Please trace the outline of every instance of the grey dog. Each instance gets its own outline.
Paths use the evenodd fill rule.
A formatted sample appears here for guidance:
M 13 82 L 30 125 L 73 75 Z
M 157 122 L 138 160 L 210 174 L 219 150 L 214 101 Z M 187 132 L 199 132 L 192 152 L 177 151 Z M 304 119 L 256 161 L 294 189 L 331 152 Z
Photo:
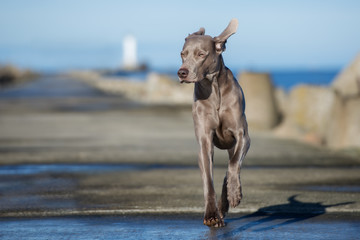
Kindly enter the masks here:
M 238 24 L 237 19 L 232 19 L 226 29 L 218 37 L 212 37 L 204 34 L 206 29 L 202 28 L 198 31 L 191 34 L 185 39 L 185 43 L 181 52 L 182 65 L 178 71 L 178 76 L 181 83 L 194 83 L 194 99 L 192 110 L 196 138 L 200 146 L 198 163 L 200 168 L 203 185 L 205 204 L 204 224 L 210 227 L 224 227 L 224 218 L 229 209 L 229 205 L 234 208 L 239 205 L 242 198 L 242 189 L 240 179 L 240 171 L 242 162 L 250 146 L 250 140 L 245 113 L 245 101 L 242 89 L 230 70 L 224 64 L 222 54 L 225 50 L 225 44 L 228 38 L 236 32 Z M 227 149 L 229 157 L 228 169 L 225 176 L 223 185 L 221 198 L 217 204 L 213 181 L 213 161 L 214 145 L 221 149 Z

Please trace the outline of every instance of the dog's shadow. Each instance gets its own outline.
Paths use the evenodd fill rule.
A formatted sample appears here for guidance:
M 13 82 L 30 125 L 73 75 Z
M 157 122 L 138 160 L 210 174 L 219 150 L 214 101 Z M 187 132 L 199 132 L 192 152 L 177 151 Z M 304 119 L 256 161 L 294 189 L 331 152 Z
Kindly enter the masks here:
M 253 232 L 254 231 L 264 231 L 278 228 L 283 226 L 301 221 L 321 215 L 326 212 L 326 208 L 354 203 L 355 202 L 346 202 L 329 205 L 325 205 L 320 202 L 302 202 L 295 199 L 297 195 L 294 195 L 288 198 L 288 203 L 284 204 L 276 205 L 265 207 L 260 209 L 254 213 L 246 215 L 241 217 L 228 219 L 225 223 L 230 227 L 230 231 L 226 231 L 219 235 L 216 233 L 217 237 L 226 238 L 235 236 L 241 232 L 251 228 Z M 243 225 L 244 220 L 251 220 Z M 252 217 L 255 220 L 251 221 Z M 236 225 L 242 225 L 238 227 Z

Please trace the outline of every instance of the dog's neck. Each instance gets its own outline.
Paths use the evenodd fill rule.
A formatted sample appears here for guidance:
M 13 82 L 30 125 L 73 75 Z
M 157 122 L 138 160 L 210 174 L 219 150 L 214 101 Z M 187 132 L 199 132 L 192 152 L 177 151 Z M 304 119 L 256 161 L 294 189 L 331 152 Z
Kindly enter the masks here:
M 208 99 L 212 93 L 216 94 L 216 95 L 220 102 L 220 90 L 219 92 L 220 85 L 226 84 L 227 78 L 227 71 L 230 71 L 229 70 L 224 64 L 222 56 L 220 54 L 219 59 L 219 64 L 217 68 L 214 72 L 207 74 L 205 78 L 195 83 L 194 92 L 194 101 Z

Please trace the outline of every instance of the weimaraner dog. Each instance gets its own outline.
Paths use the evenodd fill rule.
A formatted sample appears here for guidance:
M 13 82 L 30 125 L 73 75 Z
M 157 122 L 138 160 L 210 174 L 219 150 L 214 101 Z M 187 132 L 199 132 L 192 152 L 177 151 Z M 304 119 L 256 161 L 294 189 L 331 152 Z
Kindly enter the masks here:
M 232 19 L 226 29 L 218 37 L 213 37 L 205 35 L 205 29 L 203 28 L 187 37 L 181 53 L 182 65 L 178 72 L 178 76 L 181 83 L 194 83 L 194 99 L 192 110 L 196 138 L 200 147 L 198 163 L 201 171 L 205 202 L 205 207 L 204 224 L 210 227 L 224 227 L 224 218 L 229 209 L 229 204 L 233 207 L 239 206 L 242 196 L 242 189 L 240 179 L 240 171 L 242 162 L 250 146 L 250 141 L 245 113 L 245 101 L 242 89 L 230 70 L 224 64 L 222 54 L 225 49 L 225 43 L 230 36 L 235 33 L 238 25 L 237 19 Z M 219 148 L 228 150 L 229 159 L 228 168 L 223 185 L 221 198 L 217 204 L 213 181 L 213 161 L 214 145 Z

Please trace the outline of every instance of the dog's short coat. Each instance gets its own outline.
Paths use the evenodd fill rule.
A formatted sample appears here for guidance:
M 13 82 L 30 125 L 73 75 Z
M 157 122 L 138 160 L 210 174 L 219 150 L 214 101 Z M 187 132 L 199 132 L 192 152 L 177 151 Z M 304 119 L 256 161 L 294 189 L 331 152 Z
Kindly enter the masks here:
M 242 198 L 242 191 L 240 179 L 240 171 L 242 162 L 250 146 L 250 141 L 245 113 L 245 101 L 242 89 L 230 70 L 224 65 L 222 53 L 225 49 L 225 43 L 230 36 L 235 33 L 239 22 L 233 18 L 226 29 L 217 37 L 213 37 L 205 35 L 205 29 L 203 28 L 187 37 L 181 53 L 182 65 L 178 71 L 179 79 L 181 83 L 194 83 L 194 99 L 192 110 L 196 138 L 200 146 L 199 157 L 198 161 L 201 172 L 203 184 L 205 203 L 205 207 L 204 224 L 212 227 L 220 227 L 224 226 L 224 218 L 229 209 L 229 205 L 236 207 L 240 202 Z M 217 205 L 213 181 L 213 159 L 214 145 L 219 148 L 228 150 L 229 159 L 228 169 L 224 180 L 221 198 Z

